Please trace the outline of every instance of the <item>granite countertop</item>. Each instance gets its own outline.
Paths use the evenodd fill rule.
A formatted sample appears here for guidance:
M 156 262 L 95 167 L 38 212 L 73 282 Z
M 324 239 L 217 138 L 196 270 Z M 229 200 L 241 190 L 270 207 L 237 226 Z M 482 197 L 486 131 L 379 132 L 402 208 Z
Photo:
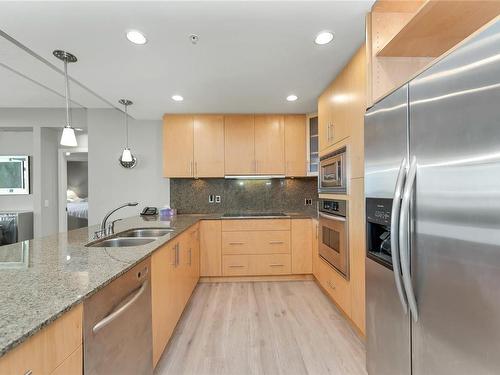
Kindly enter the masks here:
M 97 225 L 37 239 L 0 247 L 0 283 L 2 290 L 0 301 L 0 357 L 31 336 L 75 305 L 81 302 L 149 256 L 157 249 L 180 234 L 200 220 L 220 219 L 222 214 L 189 214 L 161 220 L 157 217 L 144 217 L 138 216 L 125 219 L 116 223 L 115 228 L 116 233 L 132 228 L 149 227 L 172 227 L 176 230 L 145 245 L 122 248 L 98 248 L 84 247 L 97 229 Z M 301 219 L 315 217 L 314 213 L 289 213 L 281 218 Z

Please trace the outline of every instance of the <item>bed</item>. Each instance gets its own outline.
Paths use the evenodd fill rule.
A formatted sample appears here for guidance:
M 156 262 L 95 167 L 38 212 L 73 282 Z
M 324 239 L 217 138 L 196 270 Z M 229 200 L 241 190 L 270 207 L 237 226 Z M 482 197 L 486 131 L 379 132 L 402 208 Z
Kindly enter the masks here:
M 75 193 L 68 189 L 67 196 L 67 206 L 66 204 L 67 214 L 68 228 L 69 230 L 88 226 L 88 199 L 78 197 Z

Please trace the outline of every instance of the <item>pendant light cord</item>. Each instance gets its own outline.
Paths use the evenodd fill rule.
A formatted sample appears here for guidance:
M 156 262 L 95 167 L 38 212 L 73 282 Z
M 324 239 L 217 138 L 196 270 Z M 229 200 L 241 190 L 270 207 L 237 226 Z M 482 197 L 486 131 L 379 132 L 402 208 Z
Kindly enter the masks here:
M 127 149 L 129 148 L 129 144 L 128 137 L 129 137 L 128 132 L 128 110 L 127 112 L 128 105 L 125 105 L 125 109 L 126 125 L 126 145 Z
M 66 106 L 66 119 L 67 121 L 66 126 L 71 126 L 70 117 L 70 98 L 69 100 L 70 94 L 69 81 L 68 77 L 67 68 L 67 61 L 64 61 L 65 84 L 65 88 Z

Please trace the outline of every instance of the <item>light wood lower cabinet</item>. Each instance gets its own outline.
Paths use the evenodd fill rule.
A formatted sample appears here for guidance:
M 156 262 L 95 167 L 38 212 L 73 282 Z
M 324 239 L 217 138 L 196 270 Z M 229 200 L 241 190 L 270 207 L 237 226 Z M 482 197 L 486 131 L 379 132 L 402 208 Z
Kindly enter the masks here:
M 321 285 L 324 289 L 344 312 L 347 316 L 351 317 L 351 304 L 350 283 L 337 272 L 330 265 L 320 258 L 318 261 L 318 274 L 317 278 Z
M 153 342 L 153 367 L 157 364 L 188 301 L 199 279 L 199 234 L 198 223 L 173 241 L 167 244 L 153 254 L 151 262 L 152 274 L 152 320 Z
M 30 374 L 34 375 L 43 374 L 61 374 L 58 368 L 69 369 L 72 371 L 64 374 L 75 375 L 83 374 L 82 357 L 82 306 L 78 305 L 20 345 L 2 357 L 0 359 L 0 374 L 13 375 L 18 375 Z
M 319 223 L 317 219 L 313 219 L 312 222 L 313 229 L 312 238 L 312 272 L 314 276 L 318 279 L 319 273 L 319 252 L 318 254 L 319 246 Z
M 221 231 L 222 276 L 252 276 L 271 275 L 308 274 L 312 273 L 312 228 L 311 219 L 290 219 L 259 219 L 237 220 L 222 220 Z
M 200 276 L 205 277 L 214 277 L 222 275 L 222 269 L 221 258 L 222 254 L 221 245 L 221 220 L 204 220 L 200 222 Z
M 222 232 L 222 254 L 263 254 L 290 253 L 290 231 L 235 231 L 231 232 Z
M 291 256 L 288 254 L 266 254 L 250 255 L 244 254 L 242 255 L 223 255 L 223 276 L 242 276 L 281 275 L 291 274 Z
M 292 274 L 312 274 L 312 224 L 311 219 L 295 219 L 291 221 L 291 236 Z
M 50 374 L 53 375 L 73 375 L 82 374 L 83 362 L 83 346 L 80 346 L 61 364 Z

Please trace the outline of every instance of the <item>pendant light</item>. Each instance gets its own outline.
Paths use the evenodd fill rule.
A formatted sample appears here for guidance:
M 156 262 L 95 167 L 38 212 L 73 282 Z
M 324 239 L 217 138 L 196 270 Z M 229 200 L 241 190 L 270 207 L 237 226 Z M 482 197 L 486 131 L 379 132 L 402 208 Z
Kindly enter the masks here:
M 125 107 L 125 114 L 126 136 L 126 145 L 119 160 L 121 165 L 126 168 L 132 168 L 137 164 L 137 160 L 131 152 L 129 148 L 128 135 L 128 106 L 133 104 L 132 100 L 125 99 L 120 99 L 119 102 L 121 104 Z
M 70 103 L 70 95 L 69 80 L 67 70 L 67 64 L 76 62 L 77 58 L 72 54 L 68 52 L 60 50 L 53 51 L 53 55 L 64 62 L 65 88 L 66 110 L 66 124 L 63 129 L 63 132 L 61 137 L 60 144 L 64 146 L 77 147 L 77 142 L 75 134 L 75 129 L 71 126 Z

